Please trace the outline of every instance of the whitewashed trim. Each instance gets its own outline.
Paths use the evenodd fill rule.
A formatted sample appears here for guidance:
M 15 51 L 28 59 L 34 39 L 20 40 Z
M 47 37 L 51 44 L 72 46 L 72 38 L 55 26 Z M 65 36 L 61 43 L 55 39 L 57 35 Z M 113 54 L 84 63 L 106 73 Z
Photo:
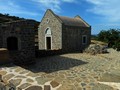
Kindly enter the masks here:
M 51 38 L 51 51 L 52 49 L 52 35 L 45 35 L 45 48 L 47 51 L 47 42 L 46 38 L 49 37 Z

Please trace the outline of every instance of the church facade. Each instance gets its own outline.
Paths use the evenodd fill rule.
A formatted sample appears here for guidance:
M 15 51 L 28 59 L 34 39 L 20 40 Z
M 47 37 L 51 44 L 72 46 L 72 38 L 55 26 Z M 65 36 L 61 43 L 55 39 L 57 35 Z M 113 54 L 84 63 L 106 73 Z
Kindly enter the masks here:
M 90 44 L 91 36 L 91 26 L 83 20 L 80 16 L 76 16 L 73 18 L 62 16 L 56 15 L 52 10 L 48 9 L 45 13 L 42 19 L 38 29 L 39 46 L 39 50 L 62 50 L 64 52 L 68 52 L 81 51 Z

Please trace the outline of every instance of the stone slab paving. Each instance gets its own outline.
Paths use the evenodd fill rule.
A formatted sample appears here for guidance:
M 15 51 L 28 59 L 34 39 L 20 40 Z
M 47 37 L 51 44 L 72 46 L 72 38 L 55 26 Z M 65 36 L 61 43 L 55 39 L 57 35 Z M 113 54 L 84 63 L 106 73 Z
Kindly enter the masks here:
M 120 52 L 115 51 L 112 49 L 107 50 L 110 52 L 110 53 L 93 56 L 88 54 L 78 53 L 74 53 L 61 55 L 49 57 L 42 58 L 40 59 L 36 59 L 37 61 L 37 63 L 33 65 L 27 66 L 22 67 L 14 65 L 10 65 L 2 67 L 1 66 L 0 73 L 1 77 L 2 75 L 2 81 L 6 86 L 10 84 L 18 90 L 97 90 L 96 87 L 99 90 L 120 90 L 120 60 L 119 55 L 120 57 Z M 116 81 L 112 79 L 113 75 L 115 79 L 116 77 Z

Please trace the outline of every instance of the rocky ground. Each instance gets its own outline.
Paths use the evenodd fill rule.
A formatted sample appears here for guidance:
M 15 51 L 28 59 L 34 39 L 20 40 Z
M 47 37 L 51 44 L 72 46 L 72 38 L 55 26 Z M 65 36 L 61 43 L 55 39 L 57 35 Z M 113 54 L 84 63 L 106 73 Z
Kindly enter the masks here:
M 120 52 L 118 52 L 112 49 L 108 49 L 108 52 L 110 53 L 105 54 L 91 55 L 83 53 L 73 53 L 60 55 L 48 57 L 41 58 L 36 60 L 37 63 L 32 65 L 26 66 L 18 66 L 11 64 L 3 66 L 0 68 L 1 82 L 0 87 L 3 88 L 14 88 L 17 90 L 120 90 Z

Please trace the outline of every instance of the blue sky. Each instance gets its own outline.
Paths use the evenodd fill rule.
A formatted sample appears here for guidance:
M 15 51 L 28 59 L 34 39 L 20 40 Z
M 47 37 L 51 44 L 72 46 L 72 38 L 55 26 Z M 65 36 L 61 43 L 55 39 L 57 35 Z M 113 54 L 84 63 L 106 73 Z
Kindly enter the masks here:
M 52 10 L 57 14 L 62 16 L 66 16 L 73 17 L 77 15 L 79 15 L 92 26 L 92 34 L 96 34 L 100 32 L 100 30 L 106 30 L 111 28 L 115 28 L 116 29 L 120 28 L 120 0 L 0 0 L 0 13 L 4 13 L 3 14 L 7 13 L 11 15 L 17 16 L 30 19 L 34 19 L 38 21 L 42 21 L 41 20 L 45 12 L 48 8 Z

